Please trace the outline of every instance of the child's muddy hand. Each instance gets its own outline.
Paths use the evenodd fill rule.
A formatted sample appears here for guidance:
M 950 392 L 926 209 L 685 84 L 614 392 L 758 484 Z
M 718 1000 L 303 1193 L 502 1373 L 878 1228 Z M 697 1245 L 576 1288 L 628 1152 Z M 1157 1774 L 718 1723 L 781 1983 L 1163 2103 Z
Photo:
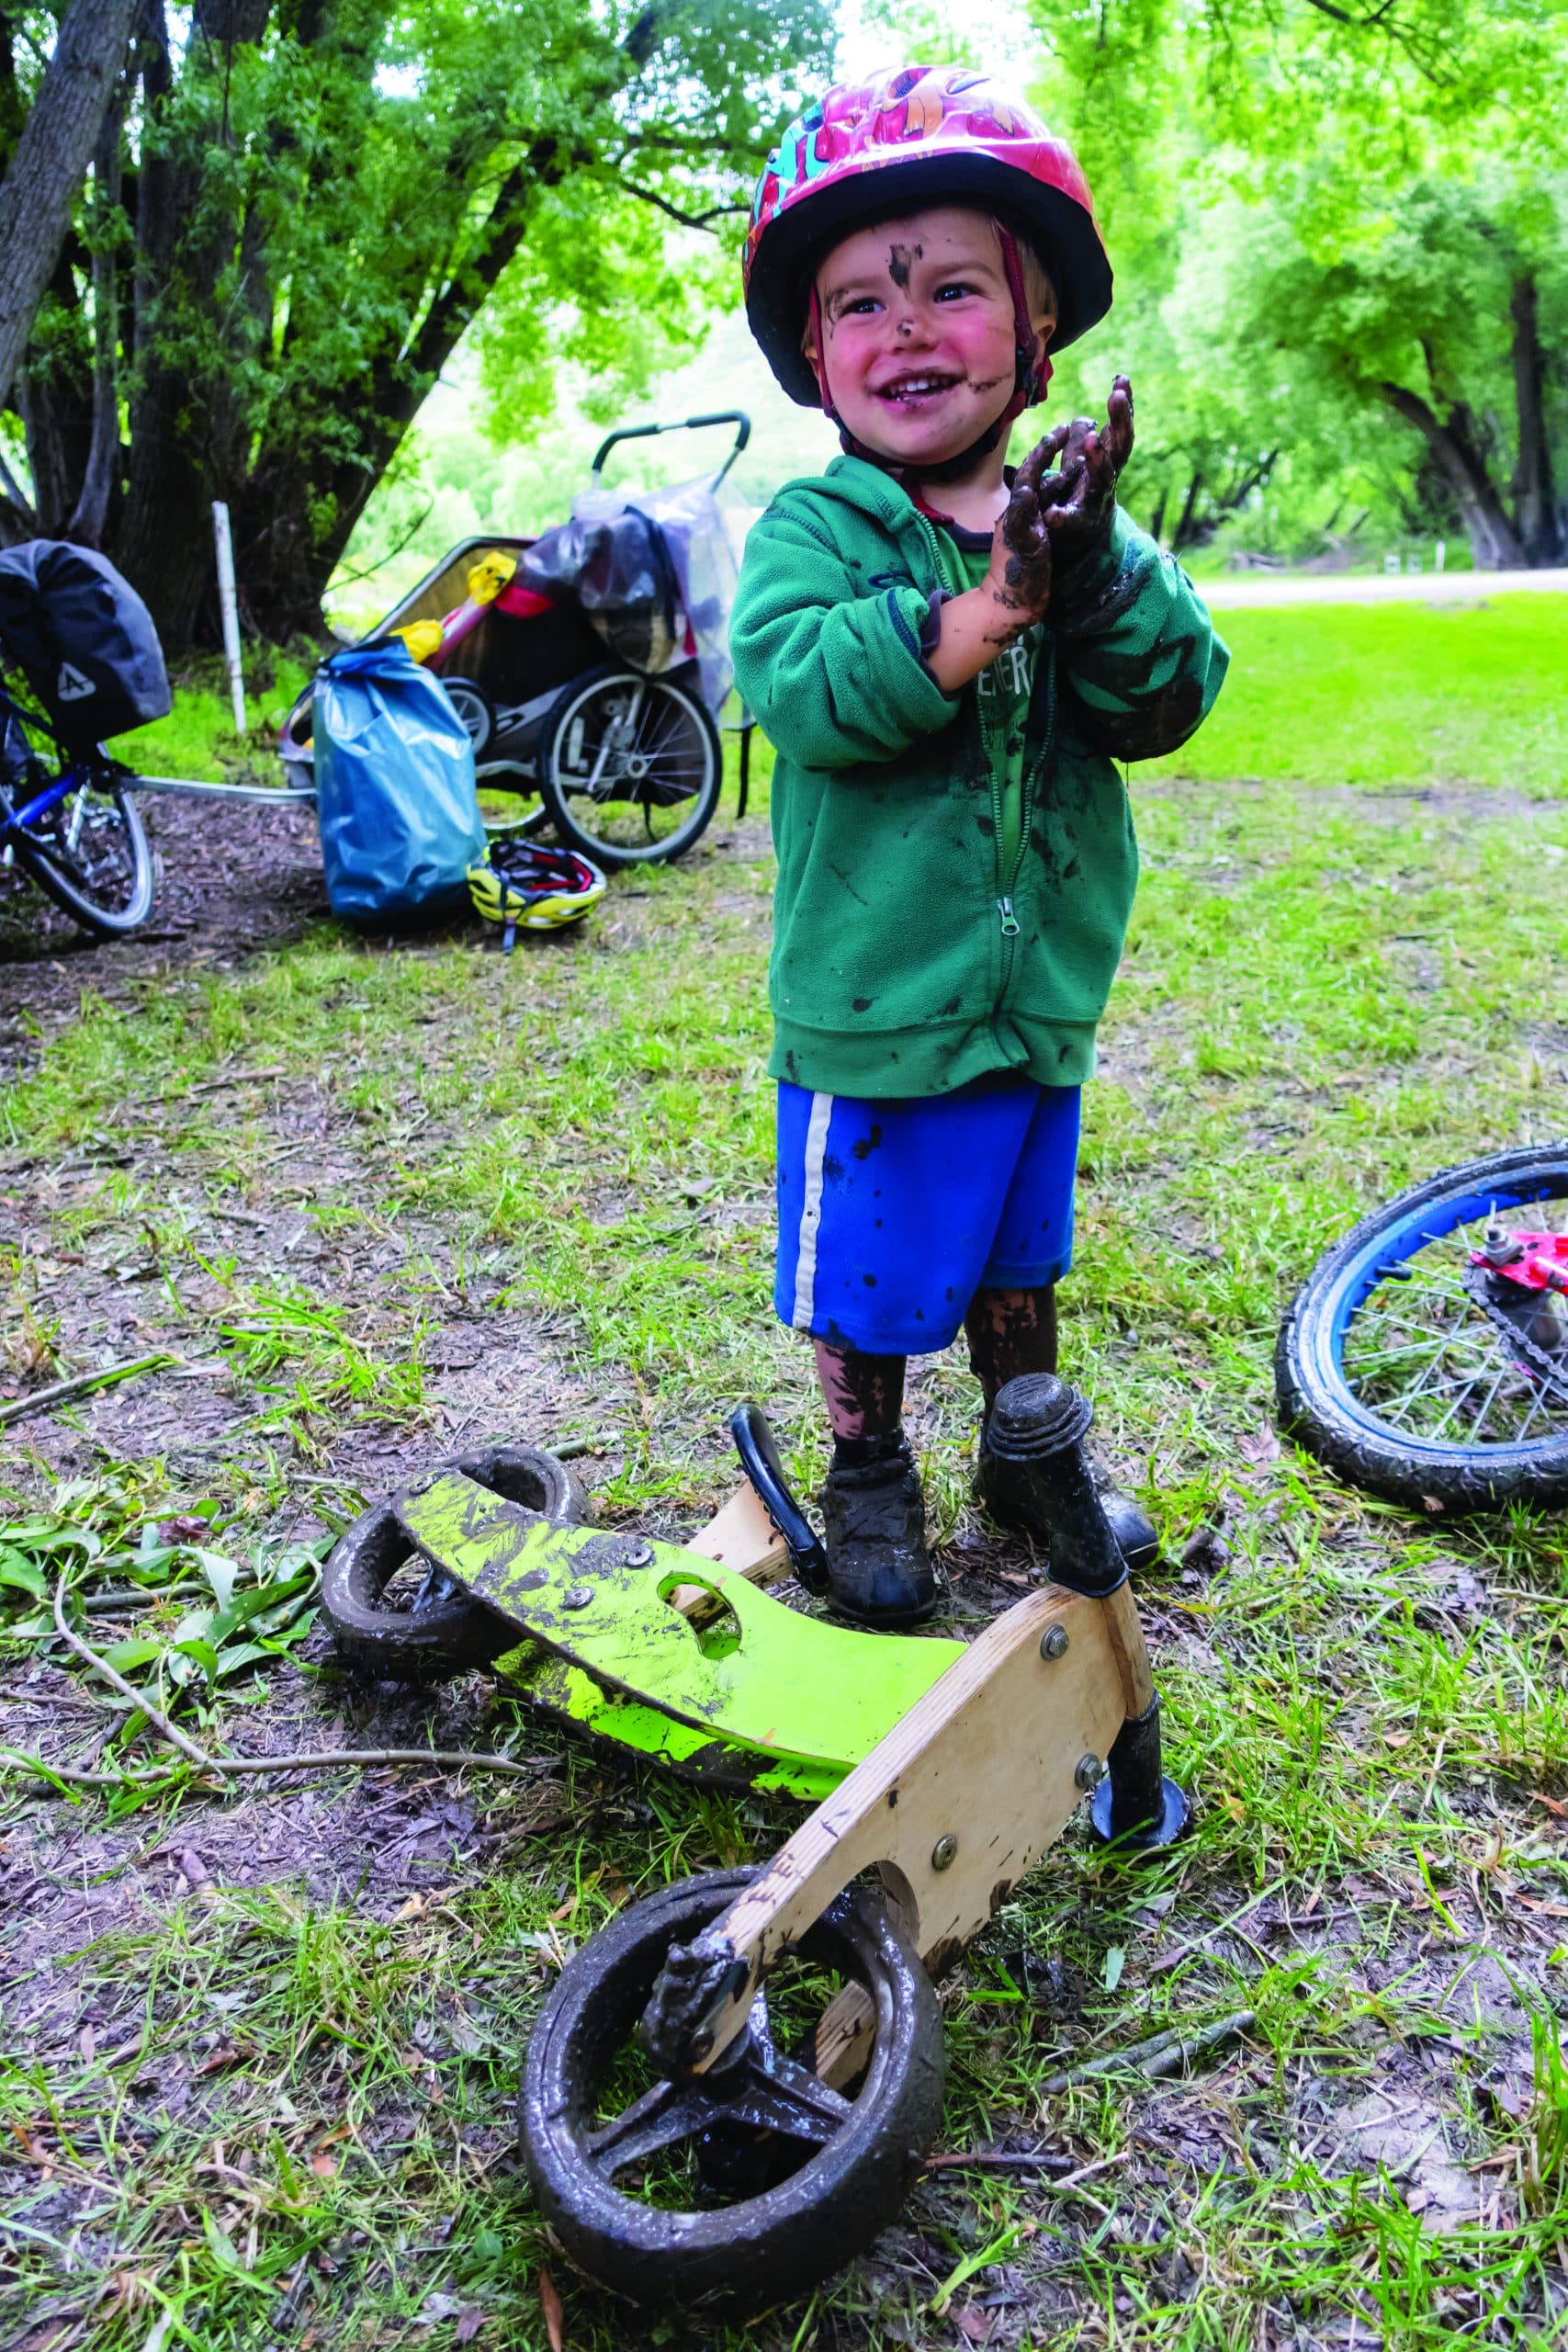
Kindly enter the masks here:
M 1128 378 L 1119 374 L 1112 384 L 1103 430 L 1088 419 L 1075 419 L 1068 427 L 1059 427 L 1061 457 L 1057 471 L 1038 484 L 1038 503 L 1047 530 L 1062 558 L 1080 552 L 1108 536 L 1115 505 L 1117 481 L 1132 452 L 1134 442 L 1133 391 Z
M 1044 436 L 1016 471 L 1009 503 L 996 526 L 987 584 L 994 600 L 1023 628 L 1039 619 L 1049 605 L 1052 553 L 1051 537 L 1042 499 L 1042 486 L 1046 469 L 1064 446 L 1067 428 L 1059 427 Z

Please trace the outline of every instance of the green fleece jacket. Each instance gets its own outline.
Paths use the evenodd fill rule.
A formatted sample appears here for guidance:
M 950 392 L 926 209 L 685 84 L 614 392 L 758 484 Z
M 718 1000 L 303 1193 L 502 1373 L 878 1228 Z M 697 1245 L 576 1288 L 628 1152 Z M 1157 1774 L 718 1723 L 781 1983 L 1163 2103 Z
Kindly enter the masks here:
M 1190 735 L 1214 701 L 1229 659 L 1186 574 L 1118 509 L 1108 541 L 1057 576 L 1027 713 L 1021 823 L 1003 827 L 1001 749 L 990 741 L 974 684 L 949 696 L 926 668 L 920 649 L 937 597 L 964 591 L 953 545 L 888 476 L 866 461 L 841 456 L 818 478 L 786 484 L 749 534 L 730 633 L 738 685 L 776 751 L 771 801 L 778 865 L 770 990 L 776 1032 L 771 1073 L 817 1091 L 874 1098 L 931 1096 L 1010 1068 L 1050 1085 L 1078 1084 L 1091 1073 L 1095 1034 L 1122 949 L 1137 877 L 1137 851 L 1125 788 L 1113 763 L 1167 752 Z M 1004 871 L 1004 831 L 1019 842 Z

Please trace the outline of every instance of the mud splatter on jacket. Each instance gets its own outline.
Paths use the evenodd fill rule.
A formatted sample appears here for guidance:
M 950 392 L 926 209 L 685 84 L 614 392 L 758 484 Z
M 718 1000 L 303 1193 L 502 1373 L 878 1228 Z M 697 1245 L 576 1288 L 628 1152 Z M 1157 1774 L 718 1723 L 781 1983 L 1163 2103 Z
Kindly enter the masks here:
M 818 1090 L 874 1098 L 938 1095 L 989 1072 L 1014 1067 L 1045 1084 L 1078 1084 L 1091 1073 L 1095 1035 L 1123 943 L 1137 876 L 1136 845 L 1125 788 L 1112 761 L 1146 758 L 1179 746 L 1212 707 L 1230 658 L 1186 574 L 1118 509 L 1108 542 L 1056 580 L 1028 714 L 1021 841 L 1004 859 L 998 773 L 975 684 L 949 696 L 923 665 L 919 639 L 934 594 L 963 592 L 951 546 L 892 479 L 864 460 L 841 456 L 818 478 L 786 484 L 749 535 L 731 628 L 737 683 L 776 751 L 771 801 L 778 869 L 770 989 L 776 1030 L 771 1073 Z

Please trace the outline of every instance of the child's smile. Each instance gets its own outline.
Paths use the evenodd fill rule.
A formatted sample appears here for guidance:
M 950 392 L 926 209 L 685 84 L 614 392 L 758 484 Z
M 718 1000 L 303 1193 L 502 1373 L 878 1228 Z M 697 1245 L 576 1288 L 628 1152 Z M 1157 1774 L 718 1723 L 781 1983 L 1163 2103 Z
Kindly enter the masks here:
M 928 413 L 964 379 L 957 376 L 929 371 L 912 373 L 901 372 L 887 382 L 875 388 L 877 397 L 888 404 L 911 412 Z

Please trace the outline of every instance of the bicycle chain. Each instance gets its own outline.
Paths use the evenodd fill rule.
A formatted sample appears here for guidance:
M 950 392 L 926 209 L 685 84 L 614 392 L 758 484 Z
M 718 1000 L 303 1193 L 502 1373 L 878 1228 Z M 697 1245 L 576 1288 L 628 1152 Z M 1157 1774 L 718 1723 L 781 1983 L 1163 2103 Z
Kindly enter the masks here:
M 1520 1361 L 1568 1405 L 1568 1376 L 1563 1357 L 1542 1348 L 1515 1321 L 1498 1296 L 1498 1278 L 1492 1267 L 1472 1265 L 1466 1267 L 1462 1279 L 1466 1292 L 1506 1343 L 1511 1357 Z M 1528 1293 L 1531 1312 L 1538 1300 L 1551 1294 Z

